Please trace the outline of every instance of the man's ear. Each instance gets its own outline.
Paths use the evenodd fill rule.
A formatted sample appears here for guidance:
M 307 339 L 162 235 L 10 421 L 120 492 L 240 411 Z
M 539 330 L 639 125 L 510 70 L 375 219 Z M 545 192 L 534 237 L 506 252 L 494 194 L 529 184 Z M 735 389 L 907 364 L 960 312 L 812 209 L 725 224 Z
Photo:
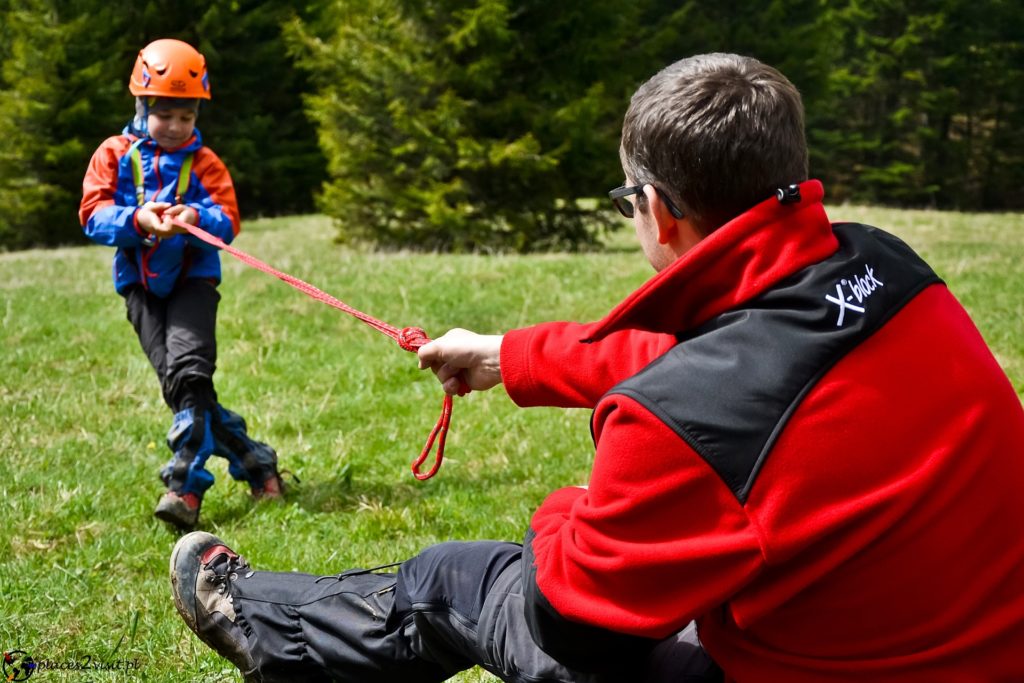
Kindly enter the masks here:
M 644 186 L 644 194 L 648 203 L 650 213 L 658 228 L 658 243 L 667 245 L 677 238 L 679 230 L 679 221 L 674 216 L 661 196 L 652 185 L 648 184 Z

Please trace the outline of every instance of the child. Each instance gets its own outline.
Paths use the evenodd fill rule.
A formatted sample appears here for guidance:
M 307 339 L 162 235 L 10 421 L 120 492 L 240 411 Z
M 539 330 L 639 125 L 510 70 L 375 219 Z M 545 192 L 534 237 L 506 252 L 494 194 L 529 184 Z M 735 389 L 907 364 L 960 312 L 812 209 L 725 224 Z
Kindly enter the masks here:
M 166 441 L 174 455 L 159 474 L 167 489 L 156 508 L 154 516 L 183 529 L 196 525 L 203 494 L 215 479 L 204 466 L 212 453 L 227 458 L 231 477 L 248 483 L 255 498 L 277 498 L 283 494 L 275 450 L 248 437 L 243 418 L 218 403 L 212 379 L 216 363 L 215 329 L 221 271 L 218 252 L 170 222 L 170 216 L 201 228 L 230 243 L 241 228 L 231 177 L 218 156 L 204 144 L 195 126 L 200 101 L 211 97 L 204 56 L 188 44 L 171 38 L 152 42 L 139 53 L 131 77 L 129 91 L 136 96 L 136 116 L 120 135 L 106 139 L 94 153 L 85 177 L 79 215 L 85 234 L 97 243 L 116 247 L 113 264 L 114 285 L 126 301 L 127 315 L 161 383 L 163 399 L 175 414 Z

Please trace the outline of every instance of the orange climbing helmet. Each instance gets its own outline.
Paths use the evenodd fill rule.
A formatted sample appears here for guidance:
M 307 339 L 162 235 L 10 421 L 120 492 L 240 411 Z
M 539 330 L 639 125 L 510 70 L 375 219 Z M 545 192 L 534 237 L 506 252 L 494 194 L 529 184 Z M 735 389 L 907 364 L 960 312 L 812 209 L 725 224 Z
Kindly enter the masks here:
M 160 39 L 150 43 L 140 51 L 135 63 L 130 81 L 129 91 L 137 97 L 142 96 L 150 96 L 191 99 L 211 99 L 208 76 L 205 59 L 201 53 L 187 43 L 174 39 Z

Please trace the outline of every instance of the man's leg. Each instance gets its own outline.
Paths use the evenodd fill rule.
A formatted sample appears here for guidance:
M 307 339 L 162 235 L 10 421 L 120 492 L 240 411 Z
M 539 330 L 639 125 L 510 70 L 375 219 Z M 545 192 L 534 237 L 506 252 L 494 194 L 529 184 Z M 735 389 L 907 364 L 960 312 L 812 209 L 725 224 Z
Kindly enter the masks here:
M 396 574 L 356 570 L 333 576 L 253 571 L 246 561 L 209 534 L 198 532 L 184 536 L 175 546 L 171 559 L 171 579 L 176 607 L 188 626 L 203 640 L 240 669 L 248 681 L 328 681 L 426 683 L 442 681 L 473 663 L 465 659 L 453 668 L 445 668 L 414 651 L 401 615 L 395 611 Z
M 646 675 L 643 679 L 646 683 L 718 683 L 724 680 L 724 674 L 703 648 L 699 640 L 695 623 L 691 622 L 687 627 L 670 637 L 660 642 L 654 649 L 648 659 Z
M 397 574 L 357 570 L 323 578 L 299 573 L 257 572 L 213 536 L 190 534 L 177 543 L 171 562 L 172 584 L 178 609 L 188 625 L 206 642 L 237 665 L 250 680 L 285 680 L 431 683 L 444 680 L 476 664 L 509 683 L 605 683 L 616 679 L 569 670 L 539 649 L 528 632 L 523 607 L 521 548 L 518 544 L 497 542 L 444 543 L 430 547 L 400 566 Z M 646 662 L 636 662 L 636 681 L 667 682 L 666 673 L 687 676 L 685 667 L 660 664 L 645 672 Z M 691 677 L 677 679 L 683 681 L 712 681 L 720 679 Z M 679 651 L 692 656 L 691 645 Z
M 451 669 L 461 658 L 481 667 L 505 681 L 520 683 L 543 681 L 555 683 L 596 683 L 603 680 L 600 676 L 574 671 L 555 661 L 536 645 L 529 632 L 523 607 L 522 570 L 522 546 L 507 542 L 480 541 L 476 542 L 448 542 L 430 547 L 400 566 L 396 594 L 396 612 L 406 615 L 407 633 L 415 650 L 431 660 L 449 664 L 446 668 Z
M 554 660 L 535 644 L 526 624 L 522 578 L 522 547 L 515 543 L 482 541 L 444 543 L 430 547 L 402 565 L 399 570 L 395 600 L 397 613 L 411 615 L 413 628 L 407 630 L 415 651 L 441 663 L 451 660 L 453 669 L 461 659 L 468 659 L 505 681 L 520 683 L 550 682 L 555 683 L 622 683 L 621 673 L 607 676 L 572 670 Z M 721 671 L 701 647 L 692 622 L 689 627 L 658 644 L 648 659 L 626 667 L 631 671 L 630 680 L 646 683 L 720 683 L 723 679 Z
M 521 548 L 517 544 L 492 542 L 447 543 L 431 547 L 399 568 L 397 575 L 355 570 L 327 578 L 295 573 L 256 572 L 228 549 L 210 551 L 219 541 L 204 533 L 186 535 L 175 547 L 171 569 L 176 605 L 188 625 L 205 641 L 236 664 L 252 680 L 323 680 L 425 683 L 444 680 L 477 664 L 507 681 L 536 683 L 540 681 L 596 683 L 600 678 L 571 672 L 540 651 L 529 636 L 521 606 Z

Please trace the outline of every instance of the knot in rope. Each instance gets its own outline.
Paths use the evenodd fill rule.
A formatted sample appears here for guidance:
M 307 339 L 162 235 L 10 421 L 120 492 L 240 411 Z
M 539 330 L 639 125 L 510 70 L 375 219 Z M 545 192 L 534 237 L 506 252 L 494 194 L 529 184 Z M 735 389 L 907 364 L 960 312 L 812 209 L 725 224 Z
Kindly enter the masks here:
M 396 340 L 400 347 L 407 351 L 415 353 L 417 350 L 431 341 L 423 329 L 418 327 L 405 327 L 400 331 Z

